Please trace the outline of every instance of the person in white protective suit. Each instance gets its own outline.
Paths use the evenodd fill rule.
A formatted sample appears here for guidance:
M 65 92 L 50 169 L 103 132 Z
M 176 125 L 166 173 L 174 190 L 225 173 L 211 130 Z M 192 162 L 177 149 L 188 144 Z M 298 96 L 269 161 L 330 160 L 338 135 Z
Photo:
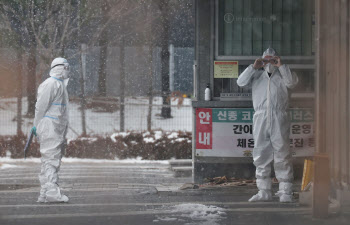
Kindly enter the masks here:
M 58 172 L 60 168 L 61 160 L 65 150 L 66 142 L 65 136 L 66 136 L 68 125 L 68 97 L 67 86 L 69 78 L 69 65 L 66 59 L 62 58 L 55 58 L 51 64 L 50 77 L 47 79 L 39 86 L 35 111 L 34 127 L 32 129 L 37 136 L 40 142 L 41 164 L 41 171 L 39 177 L 41 188 L 40 195 L 37 202 L 68 202 L 68 197 L 62 194 L 58 185 Z
M 289 147 L 290 143 L 289 139 L 290 127 L 289 117 L 287 111 L 289 107 L 289 90 L 295 87 L 298 82 L 298 77 L 292 73 L 287 65 L 281 63 L 281 59 L 276 54 L 272 48 L 268 48 L 263 54 L 262 58 L 255 61 L 254 65 L 250 65 L 238 78 L 237 83 L 240 87 L 252 85 L 252 97 L 255 113 L 253 119 L 253 131 L 254 141 L 253 158 L 256 169 L 257 186 L 260 191 L 249 200 L 250 202 L 261 201 L 268 201 L 272 200 L 271 185 L 271 163 L 274 162 L 274 166 L 276 177 L 279 182 L 279 191 L 275 194 L 279 196 L 280 202 L 292 202 L 293 166 L 291 160 L 291 155 Z

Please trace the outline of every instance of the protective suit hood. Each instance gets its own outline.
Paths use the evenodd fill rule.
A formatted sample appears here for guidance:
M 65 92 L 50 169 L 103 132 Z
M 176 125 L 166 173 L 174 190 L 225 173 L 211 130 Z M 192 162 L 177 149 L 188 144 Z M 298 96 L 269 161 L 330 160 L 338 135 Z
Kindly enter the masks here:
M 270 47 L 264 51 L 262 58 L 266 58 L 264 57 L 269 56 L 271 57 L 276 56 L 276 53 L 274 49 Z
M 51 65 L 51 69 L 49 74 L 52 78 L 53 77 L 63 80 L 70 78 L 70 73 L 69 64 L 67 60 L 63 58 L 56 58 L 52 61 Z

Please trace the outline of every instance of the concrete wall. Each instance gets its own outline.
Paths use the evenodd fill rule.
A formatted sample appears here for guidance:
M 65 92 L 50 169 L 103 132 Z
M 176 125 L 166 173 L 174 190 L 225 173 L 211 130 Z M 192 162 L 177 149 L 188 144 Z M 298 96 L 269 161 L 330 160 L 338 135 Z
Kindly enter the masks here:
M 330 176 L 333 183 L 341 188 L 343 185 L 350 186 L 350 145 L 349 141 L 350 115 L 350 99 L 349 58 L 350 43 L 349 25 L 350 13 L 349 15 L 350 4 L 350 0 L 333 0 L 335 1 L 317 0 L 318 10 L 317 17 L 318 21 L 317 42 L 317 97 L 316 108 L 317 128 L 317 152 L 321 154 L 327 153 L 330 158 Z

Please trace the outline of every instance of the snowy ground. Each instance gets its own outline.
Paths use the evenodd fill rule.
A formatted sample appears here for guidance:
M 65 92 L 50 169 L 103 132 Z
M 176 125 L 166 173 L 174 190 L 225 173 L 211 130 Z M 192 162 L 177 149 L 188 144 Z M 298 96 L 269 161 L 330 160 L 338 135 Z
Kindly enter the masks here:
M 153 220 L 153 222 L 160 224 L 173 221 L 184 222 L 189 219 L 192 221 L 196 221 L 196 223 L 192 223 L 190 224 L 213 225 L 219 225 L 221 220 L 225 218 L 226 213 L 224 212 L 226 209 L 219 207 L 211 205 L 198 204 L 190 203 L 184 203 L 186 204 L 181 204 L 170 207 L 162 207 L 169 210 L 173 213 L 173 216 L 157 216 L 157 219 Z
M 104 164 L 102 163 L 121 164 L 158 164 L 169 165 L 169 161 L 167 160 L 142 160 L 141 157 L 134 158 L 130 159 L 125 159 L 121 160 L 117 159 L 117 158 L 113 160 L 95 159 L 70 158 L 63 157 L 62 160 L 63 163 L 94 163 L 98 164 L 99 163 Z M 16 159 L 15 159 L 8 157 L 0 157 L 0 169 L 14 168 L 19 166 L 16 164 L 27 163 L 40 163 L 42 159 L 38 158 Z
M 147 215 L 153 216 L 144 224 L 175 224 L 210 225 L 219 225 L 221 221 L 227 218 L 226 209 L 218 206 L 199 202 L 188 202 L 170 201 L 166 198 L 156 200 L 159 191 L 165 189 L 176 189 L 185 182 L 189 182 L 191 178 L 176 178 L 172 176 L 172 172 L 168 169 L 169 163 L 167 160 L 140 160 L 142 159 L 110 160 L 80 159 L 73 158 L 63 158 L 62 163 L 62 168 L 60 174 L 61 182 L 61 186 L 64 192 L 71 198 L 69 211 L 63 213 L 64 209 L 58 205 L 60 209 L 58 213 L 50 214 L 50 220 L 54 220 L 58 217 L 80 217 L 80 210 L 74 211 L 70 205 L 80 205 L 80 207 L 92 207 L 97 204 L 101 207 L 119 207 L 118 211 L 113 210 L 113 215 L 107 216 L 124 216 L 129 214 L 123 213 L 126 207 L 141 205 L 140 209 L 133 209 L 132 216 L 137 214 L 141 222 L 143 216 Z M 26 194 L 25 202 L 33 210 L 40 210 L 35 202 L 39 190 L 38 183 L 37 174 L 40 167 L 40 159 L 35 158 L 23 159 L 0 158 L 0 186 L 11 188 L 14 181 L 18 188 L 23 185 L 24 189 L 10 191 L 0 190 L 0 196 L 5 198 L 0 202 L 0 208 L 5 211 L 10 210 L 11 206 L 7 204 L 15 199 L 17 194 Z M 19 218 L 22 216 L 31 221 L 48 215 L 44 213 L 52 213 L 48 207 L 46 212 L 42 212 L 32 213 L 23 208 L 18 212 L 9 212 L 4 217 L 8 220 L 5 222 L 15 222 L 12 218 Z M 111 199 L 117 198 L 122 194 L 128 201 L 121 203 L 116 199 L 119 204 L 112 203 Z M 149 200 L 143 204 L 132 203 L 135 197 L 141 199 Z M 101 203 L 95 202 L 105 199 L 106 195 L 112 197 L 108 202 Z M 3 196 L 5 194 L 13 196 L 10 198 Z M 104 213 L 110 213 L 108 208 Z M 90 200 L 94 202 L 81 202 Z M 69 212 L 71 215 L 65 215 Z M 20 223 L 26 220 L 18 221 Z M 152 181 L 148 180 L 152 177 Z M 12 205 L 17 203 L 12 202 Z M 147 209 L 142 209 L 147 206 Z M 95 191 L 98 195 L 94 194 Z
M 185 99 L 182 107 L 172 107 L 172 114 L 173 118 L 169 119 L 163 119 L 159 117 L 162 102 L 160 97 L 155 97 L 153 103 L 154 106 L 152 112 L 152 129 L 156 130 L 161 129 L 167 131 L 175 131 L 179 130 L 184 131 L 192 131 L 192 114 L 191 99 Z M 99 135 L 103 136 L 112 134 L 120 130 L 119 124 L 120 118 L 120 112 L 118 111 L 112 113 L 94 112 L 91 110 L 86 110 L 87 133 L 91 135 Z M 148 99 L 144 97 L 130 98 L 126 98 L 125 115 L 125 129 L 133 131 L 145 131 L 147 127 Z M 17 121 L 15 120 L 17 112 L 17 107 L 16 98 L 0 98 L 0 135 L 12 135 L 16 134 Z M 71 139 L 76 137 L 82 133 L 82 126 L 81 113 L 79 109 L 79 104 L 72 102 L 70 105 L 70 128 L 67 137 Z M 33 119 L 24 118 L 23 128 L 22 128 L 25 133 L 29 131 L 32 126 Z M 24 115 L 26 113 L 27 103 L 26 98 L 23 98 L 23 102 L 22 106 Z M 171 102 L 172 105 L 177 105 L 177 100 Z
M 350 218 L 349 207 L 344 207 L 341 214 L 331 216 L 326 220 L 316 220 L 311 218 L 311 208 L 302 206 L 297 202 L 286 204 L 280 203 L 275 195 L 272 202 L 251 203 L 247 201 L 257 191 L 255 187 L 232 187 L 218 186 L 185 190 L 178 190 L 185 183 L 190 183 L 192 178 L 183 178 L 175 177 L 168 164 L 163 161 L 151 161 L 147 162 L 136 160 L 97 160 L 65 159 L 59 173 L 61 191 L 71 199 L 68 204 L 41 204 L 36 202 L 40 188 L 38 178 L 40 170 L 40 163 L 34 160 L 17 160 L 0 157 L 0 225 L 23 225 L 27 224 L 46 225 L 78 224 L 91 225 L 101 224 L 108 225 L 122 224 L 137 225 L 220 225 L 244 224 L 275 225 L 293 225 L 297 224 L 312 225 L 348 225 Z M 275 185 L 273 191 L 277 191 L 279 186 Z
M 0 158 L 0 224 L 43 224 L 57 224 L 59 219 L 64 224 L 87 224 L 165 224 L 218 225 L 227 218 L 226 208 L 222 207 L 222 202 L 217 202 L 196 196 L 179 196 L 172 194 L 168 190 L 177 190 L 184 183 L 190 182 L 191 178 L 178 178 L 173 176 L 172 172 L 169 168 L 168 161 L 147 161 L 138 159 L 116 160 L 98 160 L 63 158 L 60 174 L 60 186 L 63 192 L 69 196 L 70 200 L 69 204 L 39 204 L 35 202 L 39 192 L 38 174 L 40 169 L 40 159 L 20 159 Z M 109 221 L 104 222 L 105 218 Z

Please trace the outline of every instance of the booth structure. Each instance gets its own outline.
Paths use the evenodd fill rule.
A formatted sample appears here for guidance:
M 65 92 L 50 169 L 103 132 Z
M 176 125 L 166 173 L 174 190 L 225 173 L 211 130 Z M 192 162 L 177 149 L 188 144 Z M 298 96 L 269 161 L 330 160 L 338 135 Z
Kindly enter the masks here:
M 315 0 L 196 0 L 195 6 L 196 16 L 196 37 L 194 71 L 193 125 L 193 177 L 195 183 L 202 183 L 205 178 L 226 175 L 236 177 L 252 177 L 255 171 L 252 162 L 252 151 L 254 147 L 254 142 L 252 134 L 252 119 L 254 113 L 251 96 L 251 87 L 241 88 L 235 83 L 240 73 L 251 64 L 269 47 L 274 48 L 280 57 L 283 64 L 288 64 L 293 73 L 297 74 L 299 82 L 296 88 L 291 91 L 290 114 L 291 121 L 290 146 L 295 158 L 295 164 L 302 163 L 304 158 L 313 155 L 315 143 L 314 134 L 314 109 L 315 83 Z M 204 101 L 206 85 L 209 84 L 211 91 L 211 101 Z

